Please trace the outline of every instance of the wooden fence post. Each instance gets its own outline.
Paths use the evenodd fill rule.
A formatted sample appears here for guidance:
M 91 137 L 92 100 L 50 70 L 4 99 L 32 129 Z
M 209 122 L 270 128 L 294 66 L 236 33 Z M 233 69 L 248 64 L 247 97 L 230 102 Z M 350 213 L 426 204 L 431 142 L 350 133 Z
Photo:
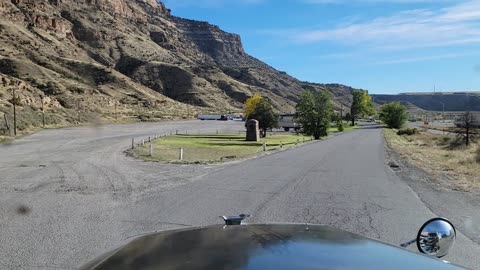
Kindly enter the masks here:
M 183 148 L 180 148 L 179 153 L 179 160 L 182 161 L 183 160 L 183 156 L 184 152 Z

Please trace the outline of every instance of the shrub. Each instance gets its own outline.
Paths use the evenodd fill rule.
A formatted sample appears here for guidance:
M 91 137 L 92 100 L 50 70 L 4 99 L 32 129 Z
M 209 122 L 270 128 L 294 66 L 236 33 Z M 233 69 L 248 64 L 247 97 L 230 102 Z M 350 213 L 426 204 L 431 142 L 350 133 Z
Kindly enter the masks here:
M 463 138 L 457 137 L 455 138 L 450 140 L 449 145 L 449 149 L 453 150 L 458 149 L 465 148 L 465 144 Z
M 138 119 L 142 122 L 147 122 L 151 121 L 151 117 L 150 115 L 140 114 L 142 115 L 138 115 Z
M 480 145 L 479 145 L 476 151 L 476 154 L 475 159 L 477 163 L 480 163 Z
M 402 129 L 397 132 L 397 135 L 407 135 L 409 136 L 414 135 L 419 133 L 417 129 L 415 128 L 409 128 L 405 129 Z
M 339 115 L 336 120 L 336 125 L 339 132 L 343 132 L 344 130 L 344 125 L 343 121 Z
M 381 120 L 390 128 L 401 128 L 406 122 L 408 118 L 408 115 L 407 108 L 400 103 L 398 102 L 390 102 L 392 103 L 387 103 L 383 105 L 382 104 L 380 115 L 379 115 Z
M 448 136 L 444 136 L 440 137 L 437 143 L 440 146 L 444 146 L 449 144 L 452 138 Z

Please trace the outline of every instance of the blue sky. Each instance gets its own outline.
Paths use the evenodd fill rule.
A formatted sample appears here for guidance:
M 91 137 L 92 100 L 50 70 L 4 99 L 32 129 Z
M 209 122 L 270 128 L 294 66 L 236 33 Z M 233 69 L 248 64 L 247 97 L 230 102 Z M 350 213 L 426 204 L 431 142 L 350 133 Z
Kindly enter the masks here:
M 426 91 L 432 91 L 435 84 L 437 91 L 480 91 L 480 1 L 439 0 L 225 0 L 166 0 L 166 6 L 171 8 L 173 15 L 210 22 L 219 26 L 226 31 L 240 34 L 246 51 L 253 56 L 302 80 L 323 83 L 340 83 L 359 88 L 367 89 L 372 93 L 390 93 Z

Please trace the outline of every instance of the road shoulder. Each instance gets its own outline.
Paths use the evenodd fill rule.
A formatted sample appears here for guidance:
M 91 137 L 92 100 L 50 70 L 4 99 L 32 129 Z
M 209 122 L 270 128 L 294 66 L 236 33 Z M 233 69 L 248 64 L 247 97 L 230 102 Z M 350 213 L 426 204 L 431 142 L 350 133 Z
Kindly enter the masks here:
M 394 171 L 396 175 L 410 187 L 431 211 L 437 215 L 449 218 L 456 226 L 463 233 L 471 240 L 480 245 L 480 211 L 478 211 L 478 205 L 480 205 L 480 192 L 469 192 L 461 191 L 449 188 L 444 184 L 450 180 L 438 174 L 434 177 L 426 171 L 410 162 L 405 158 L 403 158 L 385 142 L 385 148 L 386 164 Z

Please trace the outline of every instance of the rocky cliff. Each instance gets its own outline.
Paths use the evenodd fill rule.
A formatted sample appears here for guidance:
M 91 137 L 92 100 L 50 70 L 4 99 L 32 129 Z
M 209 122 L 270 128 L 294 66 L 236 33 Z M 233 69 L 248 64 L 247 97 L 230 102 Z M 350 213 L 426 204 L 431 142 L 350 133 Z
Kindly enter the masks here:
M 337 104 L 351 102 L 351 88 L 339 85 L 326 85 L 301 82 L 285 73 L 278 71 L 244 52 L 240 36 L 224 32 L 218 27 L 205 22 L 194 21 L 173 16 L 163 3 L 151 0 L 0 0 L 0 111 L 11 117 L 12 102 L 19 103 L 19 114 L 24 114 L 22 127 L 27 128 L 31 125 L 37 125 L 43 98 L 49 123 L 61 125 L 88 121 L 92 119 L 137 118 L 144 120 L 180 117 L 192 117 L 194 112 L 205 111 L 239 111 L 245 99 L 255 93 L 260 93 L 269 98 L 279 111 L 292 111 L 300 93 L 306 89 L 333 92 Z M 17 90 L 18 99 L 12 100 L 13 89 Z

